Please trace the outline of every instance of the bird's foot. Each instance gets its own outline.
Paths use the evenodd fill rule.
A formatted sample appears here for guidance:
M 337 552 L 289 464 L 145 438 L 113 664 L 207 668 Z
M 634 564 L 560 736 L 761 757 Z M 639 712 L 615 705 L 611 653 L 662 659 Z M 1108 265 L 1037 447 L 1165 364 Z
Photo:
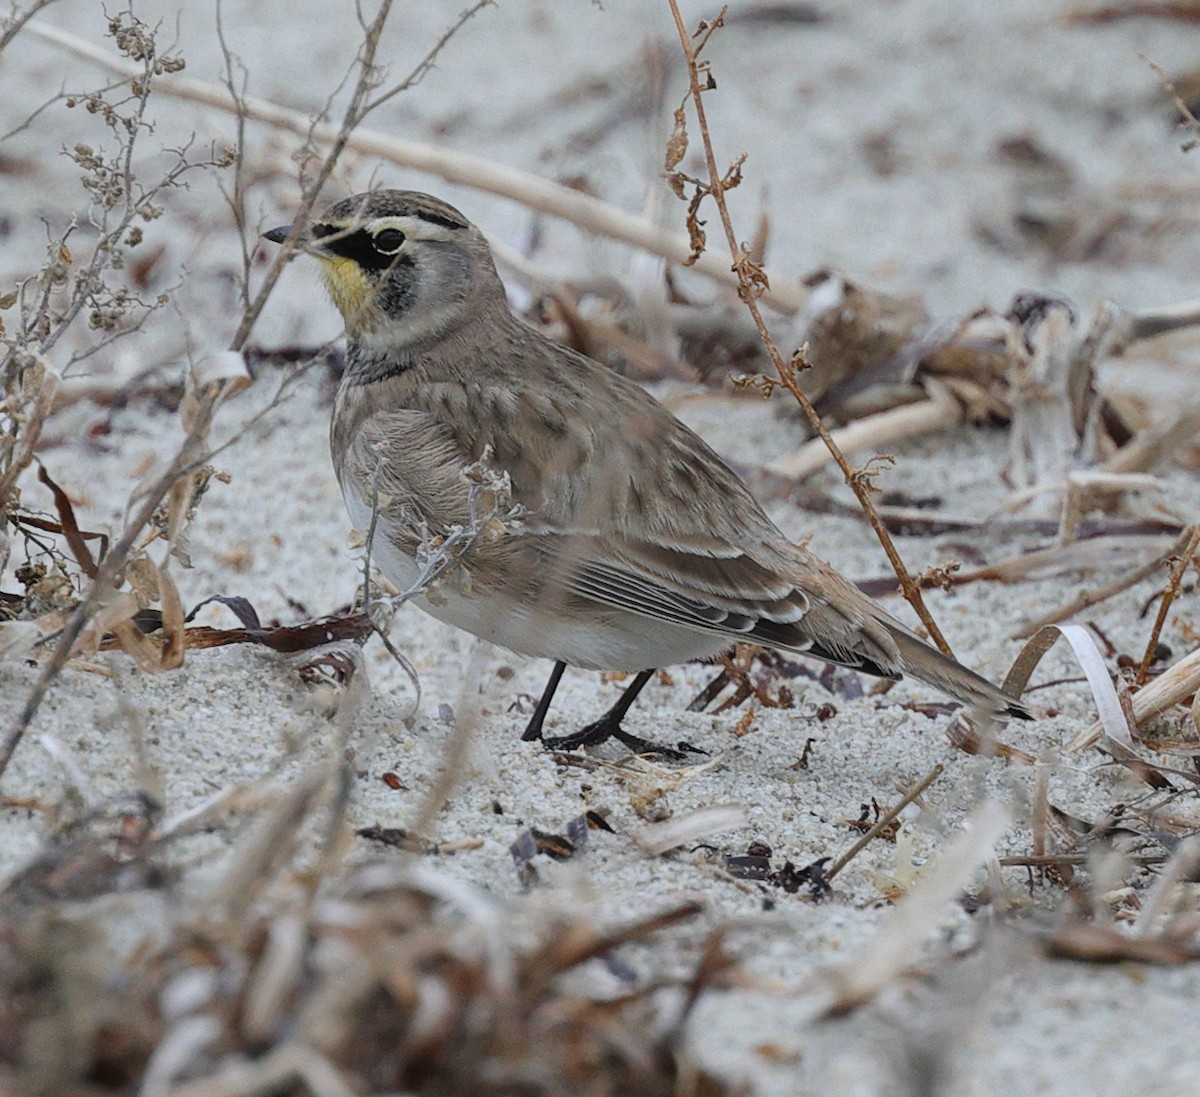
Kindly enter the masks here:
M 634 753 L 657 756 L 670 761 L 685 761 L 687 756 L 683 751 L 654 743 L 625 731 L 619 721 L 606 714 L 573 734 L 565 736 L 542 739 L 543 745 L 550 750 L 567 751 L 600 744 L 611 739 L 616 739 Z

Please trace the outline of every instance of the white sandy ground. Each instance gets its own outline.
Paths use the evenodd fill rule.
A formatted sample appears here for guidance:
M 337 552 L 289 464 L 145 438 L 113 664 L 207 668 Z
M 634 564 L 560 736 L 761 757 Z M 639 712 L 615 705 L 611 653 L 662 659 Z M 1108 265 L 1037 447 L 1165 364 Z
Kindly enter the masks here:
M 944 959 L 978 940 L 980 921 L 953 907 L 930 933 L 937 946 L 924 972 L 840 1021 L 812 1024 L 804 987 L 818 965 L 849 960 L 888 915 L 881 888 L 944 848 L 969 810 L 989 793 L 1009 805 L 1015 819 L 1000 852 L 1026 852 L 1033 771 L 954 752 L 934 720 L 898 707 L 930 692 L 906 682 L 884 698 L 847 702 L 799 682 L 797 711 L 760 711 L 747 735 L 733 736 L 741 711 L 717 717 L 682 711 L 711 671 L 690 666 L 649 687 L 629 726 L 660 741 L 689 740 L 717 762 L 666 796 L 671 812 L 726 802 L 743 803 L 750 825 L 716 840 L 729 853 L 758 837 L 799 865 L 848 848 L 862 803 L 889 804 L 939 761 L 947 772 L 906 820 L 910 857 L 876 842 L 852 863 L 825 904 L 750 886 L 731 881 L 699 853 L 648 859 L 635 847 L 633 792 L 606 773 L 560 768 L 518 736 L 549 666 L 490 649 L 405 609 L 392 635 L 422 677 L 421 709 L 376 642 L 366 652 L 374 692 L 357 714 L 351 742 L 365 774 L 354 789 L 353 823 L 410 823 L 457 719 L 481 712 L 468 766 L 431 838 L 481 839 L 480 847 L 434 860 L 511 903 L 503 917 L 520 920 L 524 903 L 563 902 L 615 920 L 696 896 L 707 904 L 702 920 L 628 957 L 640 974 L 689 963 L 707 928 L 728 919 L 747 985 L 703 1000 L 693 1026 L 695 1056 L 766 1094 L 902 1094 L 919 1092 L 907 1071 L 934 1052 L 944 1055 L 944 1094 L 1200 1093 L 1200 968 L 1091 967 L 1044 960 L 1021 936 L 997 933 L 961 962 Z M 711 121 L 723 156 L 751 153 L 736 210 L 748 227 L 761 202 L 771 214 L 771 274 L 785 280 L 830 263 L 874 288 L 918 293 L 937 316 L 1006 303 L 1020 288 L 1059 289 L 1088 310 L 1102 297 L 1140 308 L 1193 295 L 1195 162 L 1183 154 L 1144 54 L 1173 73 L 1193 60 L 1200 33 L 1185 24 L 1122 22 L 1104 28 L 1066 27 L 1062 3 L 829 3 L 820 26 L 735 25 L 714 40 Z M 638 211 L 652 193 L 664 218 L 681 219 L 657 178 L 662 137 L 683 85 L 663 4 L 513 1 L 484 13 L 453 43 L 426 82 L 373 119 L 375 127 L 459 147 L 553 177 L 583 177 L 602 198 Z M 3 784 L 4 794 L 61 799 L 64 773 L 38 742 L 46 732 L 72 751 L 96 800 L 139 786 L 138 735 L 170 814 L 232 783 L 293 775 L 337 745 L 336 727 L 278 656 L 247 647 L 191 654 L 179 672 L 146 677 L 121 658 L 100 660 L 111 676 L 70 668 L 50 694 Z M 248 596 L 264 617 L 295 617 L 289 598 L 321 614 L 349 601 L 360 576 L 326 450 L 329 385 L 311 377 L 216 462 L 231 482 L 214 484 L 191 531 L 191 571 L 174 571 L 188 605 L 216 593 Z M 88 368 L 131 369 L 220 350 L 230 337 L 238 245 L 212 181 L 199 179 L 146 234 L 164 249 L 162 287 L 183 279 L 177 314 Z M 280 1 L 226 5 L 225 31 L 250 72 L 250 90 L 307 110 L 321 106 L 354 50 L 351 17 Z M 974 231 L 980 223 L 1001 224 L 1028 184 L 994 155 L 998 139 L 1027 134 L 1071 165 L 1077 208 L 1135 220 L 1102 258 L 1064 264 L 1035 249 L 997 250 Z M 91 529 L 115 529 L 148 457 L 170 453 L 178 427 L 168 414 L 137 406 L 114 414 L 111 433 L 82 441 L 105 410 L 74 411 L 50 427 L 44 458 Z M 85 115 L 57 107 L 0 147 L 21 170 L 0 175 L 0 210 L 10 233 L 0 264 L 5 284 L 36 265 L 45 230 L 82 205 L 74 170 L 55 148 L 99 137 Z M 427 188 L 456 202 L 493 235 L 567 276 L 613 273 L 627 285 L 655 281 L 654 265 L 501 200 L 373 162 L 353 162 L 339 186 L 378 182 Z M 987 675 L 1002 677 L 1018 647 L 1005 637 L 1019 623 L 1111 573 L 965 588 L 929 601 L 957 653 Z M 1066 684 L 1033 695 L 1042 719 L 1004 734 L 1051 765 L 1050 801 L 1083 819 L 1141 793 L 1091 755 L 1060 757 L 1055 749 L 1093 717 L 1086 687 Z M 885 488 L 943 495 L 953 514 L 985 515 L 1004 494 L 1005 435 L 967 430 L 902 446 Z M 804 437 L 781 403 L 733 402 L 671 386 L 660 393 L 740 467 L 752 468 L 794 448 Z M 618 835 L 600 835 L 568 866 L 540 865 L 548 886 L 525 901 L 507 847 L 526 825 L 555 831 L 587 807 L 607 809 Z M 15 124 L 62 83 L 77 90 L 99 82 L 87 67 L 27 38 L 4 56 L 3 129 Z M 855 578 L 884 574 L 882 554 L 860 521 L 813 516 L 775 499 L 769 506 L 783 527 Z M 296 264 L 255 336 L 262 345 L 315 342 L 338 331 L 310 273 Z M 264 228 L 287 220 L 295 192 L 286 175 L 294 141 L 250 127 L 251 168 L 269 175 L 253 197 Z M 1037 541 L 977 531 L 899 543 L 913 570 L 971 551 L 997 561 Z M 194 77 L 220 78 L 210 10 L 162 3 L 136 9 L 176 25 Z M 396 72 L 407 70 L 461 4 L 405 4 L 387 41 Z M 600 128 L 593 143 L 572 140 L 607 119 L 643 71 L 642 43 L 666 48 L 666 103 Z M 1121 651 L 1139 655 L 1149 624 L 1137 612 L 1160 584 L 1153 579 L 1088 613 Z M 616 687 L 575 671 L 563 683 L 549 731 L 569 731 L 607 705 Z M 228 118 L 162 101 L 156 140 L 229 139 Z M 38 848 L 38 819 L 5 813 L 0 865 L 11 873 Z M 221 860 L 224 835 L 187 839 L 176 851 L 186 888 Z M 37 672 L 14 661 L 0 664 L 0 715 L 6 728 Z M 95 38 L 103 25 L 95 3 L 54 5 L 45 18 Z M 1163 639 L 1182 655 L 1199 616 L 1193 594 L 1181 600 Z M 1200 492 L 1194 473 L 1168 472 L 1175 511 L 1194 516 Z M 225 411 L 225 434 L 269 398 L 270 374 Z M 883 135 L 891 143 L 894 173 L 876 173 L 864 148 Z M 1075 673 L 1068 656 L 1054 651 L 1037 673 L 1041 681 Z M 809 769 L 793 768 L 807 736 L 816 738 Z M 827 722 L 804 719 L 828 699 L 838 710 Z M 390 769 L 407 788 L 392 791 L 379 778 Z M 1147 496 L 1132 509 L 1153 514 L 1159 501 Z M 213 609 L 201 621 L 234 624 Z M 689 2 L 688 19 L 712 12 Z

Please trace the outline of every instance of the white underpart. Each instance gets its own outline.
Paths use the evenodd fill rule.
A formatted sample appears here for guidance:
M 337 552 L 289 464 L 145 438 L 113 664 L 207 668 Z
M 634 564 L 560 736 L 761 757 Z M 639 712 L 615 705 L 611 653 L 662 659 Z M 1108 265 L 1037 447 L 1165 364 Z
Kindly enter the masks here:
M 616 608 L 597 608 L 586 622 L 554 612 L 553 607 L 542 609 L 511 605 L 473 593 L 469 566 L 460 563 L 435 586 L 431 596 L 417 595 L 412 601 L 431 616 L 504 648 L 528 656 L 562 661 L 581 668 L 621 671 L 636 671 L 682 663 L 694 658 L 711 656 L 732 646 L 732 639 L 706 630 L 689 628 Z M 421 569 L 416 560 L 396 547 L 380 519 L 370 549 L 372 563 L 401 593 L 412 589 L 421 579 Z M 371 506 L 347 484 L 342 489 L 353 524 L 363 531 L 371 529 Z

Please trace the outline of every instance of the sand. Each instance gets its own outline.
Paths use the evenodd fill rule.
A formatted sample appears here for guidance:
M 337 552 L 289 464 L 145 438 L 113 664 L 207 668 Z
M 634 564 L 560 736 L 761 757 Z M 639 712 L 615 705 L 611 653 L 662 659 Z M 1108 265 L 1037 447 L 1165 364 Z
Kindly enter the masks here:
M 3 794 L 61 802 L 73 782 L 41 738 L 47 735 L 73 758 L 92 803 L 149 785 L 173 815 L 224 787 L 292 778 L 348 738 L 360 770 L 349 815 L 353 825 L 409 825 L 459 723 L 473 723 L 468 761 L 429 839 L 473 846 L 432 859 L 504 901 L 507 919 L 540 902 L 614 921 L 692 897 L 706 905 L 698 922 L 627 958 L 641 977 L 688 963 L 709 927 L 728 922 L 744 985 L 705 996 L 691 1025 L 696 1059 L 764 1094 L 1200 1092 L 1197 967 L 1090 966 L 1046 959 L 1032 927 L 1052 923 L 1063 891 L 1036 882 L 1028 899 L 1037 912 L 1013 930 L 949 904 L 930 927 L 927 961 L 871 1004 L 831 1023 L 812 1020 L 813 972 L 852 959 L 890 914 L 886 895 L 947 846 L 975 805 L 991 796 L 1012 813 L 999 853 L 1028 853 L 1035 769 L 964 755 L 946 742 L 945 721 L 901 706 L 935 698 L 918 683 L 852 701 L 800 679 L 793 710 L 760 710 L 738 736 L 743 710 L 715 716 L 684 711 L 712 669 L 686 666 L 648 687 L 629 727 L 660 742 L 689 741 L 711 764 L 662 794 L 606 771 L 564 767 L 518 737 L 549 666 L 481 645 L 408 607 L 398 613 L 391 636 L 421 677 L 421 700 L 376 641 L 364 653 L 370 692 L 336 717 L 279 655 L 246 646 L 190 654 L 181 670 L 150 676 L 119 655 L 68 669 L 53 688 L 3 782 Z M 712 43 L 711 122 L 721 156 L 750 153 L 733 210 L 747 228 L 767 212 L 771 277 L 792 282 L 825 265 L 877 290 L 917 295 L 935 317 L 1006 305 L 1019 289 L 1056 290 L 1088 314 L 1102 298 L 1138 308 L 1189 298 L 1195 263 L 1194 173 L 1147 57 L 1174 74 L 1195 57 L 1190 26 L 1150 20 L 1070 26 L 1065 3 L 830 3 L 818 23 L 737 20 Z M 684 82 L 665 5 L 504 1 L 471 22 L 417 89 L 381 109 L 373 126 L 585 184 L 610 203 L 681 225 L 682 212 L 660 182 L 661 148 Z M 189 532 L 190 568 L 172 566 L 186 606 L 216 594 L 248 597 L 265 620 L 331 612 L 354 598 L 360 563 L 326 453 L 332 383 L 313 371 L 248 430 L 243 423 L 270 403 L 283 374 L 270 368 L 222 412 L 216 434 L 237 440 L 214 461 L 229 482 L 214 481 Z M 188 191 L 171 193 L 146 239 L 163 250 L 149 289 L 173 287 L 170 317 L 77 369 L 105 377 L 219 352 L 232 335 L 239 243 L 212 177 L 198 176 Z M 634 840 L 651 816 L 738 803 L 748 824 L 708 839 L 726 854 L 759 839 L 799 866 L 847 849 L 862 805 L 891 803 L 939 762 L 946 773 L 905 817 L 902 843 L 874 842 L 850 864 L 825 902 L 731 879 L 705 850 L 648 857 Z M 50 422 L 42 456 L 90 529 L 116 530 L 146 466 L 178 445 L 177 419 L 147 400 L 114 410 L 79 404 Z M 325 5 L 227 4 L 224 31 L 249 72 L 250 90 L 307 111 L 321 108 L 355 48 L 352 19 L 331 20 Z M 612 276 L 634 291 L 659 284 L 656 264 L 499 198 L 357 157 L 342 167 L 339 191 L 380 183 L 431 190 L 457 204 L 493 236 L 566 279 Z M 56 149 L 99 137 L 94 118 L 56 106 L 4 143 L 2 287 L 39 263 L 46 231 L 83 206 L 75 168 Z M 1105 569 L 932 594 L 930 606 L 960 658 L 998 680 L 1020 647 L 1007 637 L 1019 623 L 1115 572 Z M 1005 730 L 1005 739 L 1044 760 L 1053 804 L 1084 820 L 1144 793 L 1094 754 L 1062 756 L 1058 748 L 1094 717 L 1086 685 L 1071 682 L 1034 694 L 1037 721 Z M 881 486 L 940 497 L 954 515 L 984 517 L 1006 493 L 1004 430 L 967 428 L 903 444 Z M 672 381 L 654 390 L 740 468 L 750 471 L 799 446 L 805 434 L 781 396 L 767 404 Z M 862 521 L 805 512 L 777 492 L 766 503 L 781 526 L 855 579 L 884 575 L 887 562 Z M 59 88 L 89 88 L 100 78 L 84 64 L 30 38 L 6 55 L 5 130 Z M 252 338 L 259 346 L 308 345 L 337 336 L 338 320 L 300 262 L 287 273 Z M 541 886 L 526 897 L 508 849 L 526 826 L 557 831 L 587 808 L 604 810 L 617 833 L 595 835 L 583 855 L 561 866 L 540 858 Z M 296 140 L 250 126 L 251 214 L 264 228 L 288 221 L 296 193 L 289 162 Z M 976 530 L 898 542 L 913 571 L 952 557 L 997 560 L 1045 542 L 1032 536 Z M 162 3 L 136 7 L 177 37 L 194 78 L 220 79 L 220 56 L 208 7 Z M 408 71 L 461 4 L 405 5 L 383 49 L 394 74 Z M 1156 577 L 1087 613 L 1119 651 L 1139 656 L 1149 626 L 1138 610 L 1162 585 Z M 229 140 L 230 121 L 219 113 L 165 100 L 155 104 L 156 143 Z M 548 731 L 569 732 L 609 704 L 618 686 L 577 670 L 566 676 Z M 220 864 L 234 827 L 185 839 L 172 852 L 186 889 Z M 45 838 L 38 816 L 1 813 L 0 873 L 13 874 Z M 6 728 L 37 675 L 23 660 L 0 661 L 0 715 Z M 1045 210 L 1078 218 L 1051 246 L 1014 229 L 1014 210 Z M 63 0 L 44 19 L 93 37 L 103 30 L 95 4 Z M 1062 160 L 1051 180 L 996 151 L 1020 137 Z M 1200 498 L 1194 473 L 1163 468 L 1173 514 L 1188 519 Z M 1198 613 L 1192 594 L 1182 599 L 1163 637 L 1178 655 L 1190 650 Z M 1078 674 L 1063 646 L 1037 672 L 1042 681 Z M 663 104 L 647 95 L 649 56 L 663 57 Z M 1164 513 L 1161 497 L 1132 499 L 1132 513 Z M 834 475 L 819 473 L 816 487 L 848 501 Z M 213 606 L 198 621 L 232 627 L 228 612 Z M 25 500 L 45 508 L 48 499 L 28 476 Z M 688 292 L 718 298 L 715 287 L 691 276 Z M 1018 894 L 1025 876 L 1013 869 L 1004 880 Z M 355 859 L 389 855 L 363 843 Z M 509 277 L 518 304 L 529 288 Z M 712 12 L 689 2 L 689 20 Z

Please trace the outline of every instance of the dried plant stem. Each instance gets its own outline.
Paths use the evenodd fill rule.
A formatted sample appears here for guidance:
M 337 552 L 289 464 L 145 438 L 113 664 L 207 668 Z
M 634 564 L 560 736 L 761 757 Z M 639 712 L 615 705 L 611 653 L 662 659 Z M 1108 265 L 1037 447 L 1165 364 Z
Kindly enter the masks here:
M 240 387 L 241 381 L 216 380 L 205 385 L 201 380 L 185 438 L 166 470 L 142 493 L 140 505 L 104 559 L 59 636 L 18 717 L 0 745 L 0 777 L 4 772 L 53 682 L 67 663 L 96 610 L 118 589 L 120 577 L 139 538 L 164 500 L 173 493 L 178 501 L 190 492 L 189 478 L 214 452 L 206 444 L 215 411 L 222 399 Z M 315 180 L 305 190 L 305 209 L 310 209 L 356 126 L 371 108 L 370 97 L 374 90 L 375 55 L 393 0 L 381 0 L 370 23 L 363 23 L 364 41 L 356 62 L 359 70 L 350 103 L 339 127 L 328 126 L 331 149 L 322 161 Z M 230 346 L 235 353 L 242 347 L 282 268 L 286 248 L 251 301 L 244 295 L 245 309 Z M 92 57 L 130 80 L 141 80 L 139 119 L 144 111 L 151 85 L 145 67 L 115 57 L 84 43 Z M 114 238 L 119 238 L 135 215 L 141 212 L 157 191 L 170 184 L 189 166 L 183 160 L 152 190 L 143 192 L 138 200 L 128 199 Z M 234 92 L 232 86 L 222 91 L 242 127 L 249 112 L 245 100 Z M 124 175 L 127 195 L 132 193 L 132 141 L 125 150 Z M 38 348 L 45 353 L 75 315 L 69 312 L 65 320 Z M 65 33 L 31 22 L 28 29 L 53 40 Z M 154 80 L 153 87 L 157 92 L 165 75 Z M 76 312 L 83 306 L 81 297 L 73 304 Z M 411 79 L 419 79 L 422 68 Z
M 1070 854 L 1018 855 L 999 857 L 996 862 L 1002 867 L 1017 867 L 1038 868 L 1086 865 L 1093 855 L 1086 853 L 1074 853 Z M 1168 854 L 1148 854 L 1132 856 L 1128 859 L 1135 865 L 1146 866 L 1165 863 L 1168 859 Z
M 891 538 L 870 497 L 872 489 L 867 477 L 851 466 L 797 381 L 795 366 L 784 361 L 767 328 L 758 303 L 766 279 L 739 244 L 725 197 L 726 183 L 718 167 L 704 108 L 699 58 L 706 36 L 696 47 L 687 31 L 676 0 L 669 1 L 688 71 L 689 91 L 704 149 L 709 178 L 706 187 L 718 210 L 737 276 L 739 295 L 750 312 L 763 344 L 784 386 L 798 403 L 813 429 L 828 448 L 862 507 L 898 578 L 903 595 L 914 609 L 932 640 L 943 653 L 953 657 L 953 653 L 925 605 L 919 586 L 909 574 Z M 710 26 L 709 33 L 719 25 L 725 9 Z
M 51 375 L 47 374 L 30 402 L 31 406 L 26 418 L 24 426 L 7 458 L 7 468 L 0 462 L 0 516 L 4 515 L 19 478 L 34 459 L 38 442 L 61 388 L 60 382 Z
M 1185 405 L 1168 414 L 1159 422 L 1139 432 L 1129 441 L 1109 457 L 1100 467 L 1099 471 L 1110 473 L 1130 473 L 1144 470 L 1163 460 L 1184 444 L 1194 439 L 1200 428 L 1200 402 L 1194 402 Z
M 4 50 L 34 15 L 53 2 L 53 0 L 34 0 L 30 7 L 24 11 L 17 9 L 14 3 L 10 15 L 3 25 L 0 35 L 0 53 Z
M 358 76 L 340 124 L 336 128 L 327 124 L 329 149 L 322 161 L 315 177 L 304 186 L 302 202 L 296 213 L 296 225 L 307 222 L 324 185 L 329 178 L 357 127 L 369 109 L 367 105 L 379 42 L 391 8 L 392 0 L 382 0 L 370 24 L 364 26 L 363 43 L 357 58 Z M 291 256 L 298 237 L 299 228 L 294 228 L 284 247 L 278 252 L 257 293 L 244 311 L 240 324 L 231 341 L 232 348 L 241 349 Z M 239 129 L 244 127 L 246 119 L 253 116 L 251 98 L 236 94 L 231 87 L 219 90 L 228 98 L 237 117 Z M 315 125 L 310 121 L 306 127 L 308 139 L 315 139 Z
M 512 199 L 534 209 L 568 220 L 582 229 L 620 241 L 678 263 L 686 263 L 691 251 L 688 238 L 585 194 L 512 167 L 472 155 L 359 127 L 343 141 L 347 148 Z M 224 86 L 175 75 L 157 78 L 155 92 L 237 114 L 327 145 L 338 140 L 340 126 L 314 122 L 306 115 L 257 96 L 235 96 Z M 77 36 L 35 20 L 28 23 L 28 30 L 47 42 L 122 76 L 137 75 L 127 62 Z M 808 296 L 803 289 L 788 286 L 772 289 L 763 295 L 764 302 L 780 311 L 795 312 Z M 736 289 L 740 280 L 716 256 L 703 256 L 692 266 L 703 275 Z
M 1196 650 L 1176 662 L 1164 672 L 1133 694 L 1132 705 L 1135 724 L 1139 727 L 1176 704 L 1189 702 L 1200 689 L 1200 650 Z M 1105 733 L 1102 721 L 1098 720 L 1069 740 L 1063 749 L 1069 753 L 1087 749 L 1095 745 Z
M 1200 325 L 1200 301 L 1195 299 L 1167 306 L 1130 313 L 1126 319 L 1127 328 L 1126 337 L 1130 343 L 1183 329 Z
M 975 869 L 988 861 L 994 847 L 1008 828 L 1009 814 L 997 801 L 984 800 L 964 824 L 963 830 L 923 871 L 918 883 L 890 913 L 882 925 L 858 952 L 853 962 L 824 971 L 826 1000 L 821 1012 L 827 1016 L 841 1015 L 870 1000 L 917 960 L 920 946 L 938 924 L 946 906 L 967 886 Z
M 1187 527 L 1171 546 L 1145 563 L 1134 568 L 1110 583 L 1095 589 L 1082 591 L 1070 601 L 1038 618 L 1025 623 L 1010 634 L 1010 639 L 1023 639 L 1032 635 L 1044 626 L 1061 622 L 1137 584 L 1158 570 L 1164 561 L 1183 553 L 1181 560 L 1190 560 L 1200 534 L 1200 527 Z M 1160 621 L 1152 635 L 1148 651 L 1152 657 L 1161 626 Z M 1159 612 L 1165 617 L 1165 607 L 1169 608 L 1170 603 L 1164 595 L 1164 603 Z M 1137 684 L 1141 684 L 1146 680 L 1142 676 Z
M 945 386 L 931 380 L 926 382 L 930 398 L 867 416 L 831 432 L 836 445 L 845 452 L 878 451 L 882 447 L 924 434 L 947 429 L 962 423 L 964 416 L 963 407 Z M 805 479 L 833 460 L 833 452 L 818 439 L 803 444 L 796 452 L 777 459 L 766 466 L 769 472 L 796 480 Z
M 1172 909 L 1172 901 L 1181 883 L 1193 880 L 1195 871 L 1200 862 L 1200 838 L 1191 834 L 1178 843 L 1166 865 L 1145 897 L 1134 926 L 1134 935 L 1143 937 L 1152 936 L 1161 931 L 1157 923 Z
M 940 763 L 935 765 L 927 775 L 907 792 L 895 806 L 873 824 L 848 851 L 835 861 L 825 873 L 825 880 L 830 880 L 844 869 L 855 856 L 896 820 L 901 812 L 927 789 L 944 771 L 944 766 Z
M 1145 684 L 1154 658 L 1160 636 L 1171 606 L 1178 594 L 1185 573 L 1192 562 L 1200 543 L 1200 525 L 1187 527 L 1177 546 L 1178 556 L 1169 581 L 1160 601 L 1159 608 L 1134 683 L 1138 687 Z M 1171 554 L 1175 555 L 1174 547 Z

